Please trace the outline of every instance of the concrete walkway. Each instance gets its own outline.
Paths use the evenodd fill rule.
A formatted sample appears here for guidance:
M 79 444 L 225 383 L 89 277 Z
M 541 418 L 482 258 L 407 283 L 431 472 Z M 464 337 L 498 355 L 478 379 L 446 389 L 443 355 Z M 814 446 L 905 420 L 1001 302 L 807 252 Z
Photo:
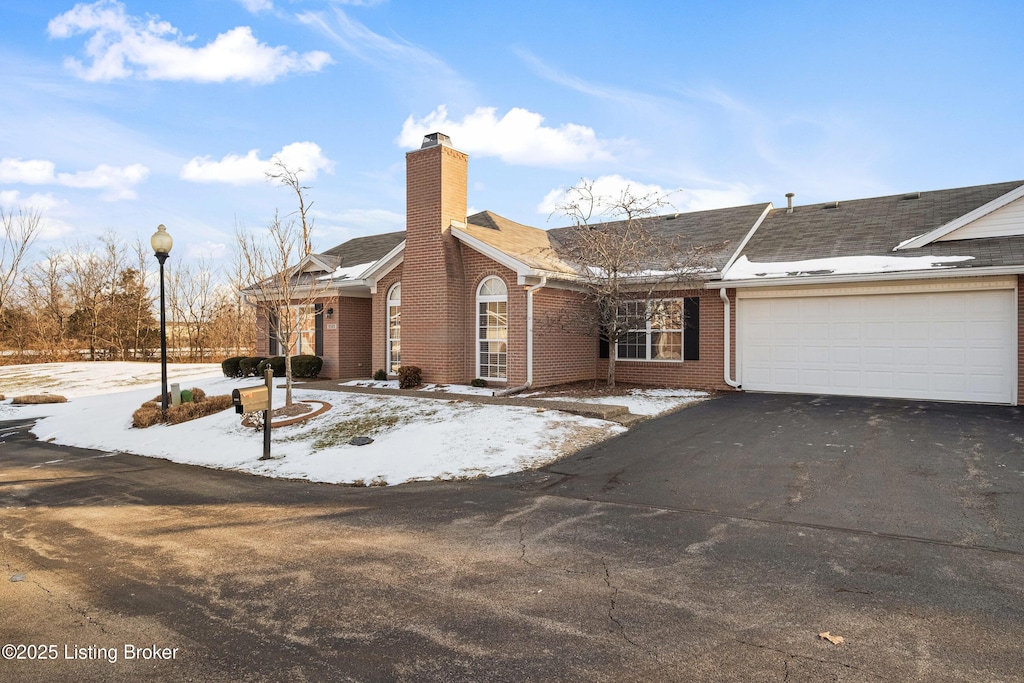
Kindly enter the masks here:
M 509 405 L 561 411 L 581 416 L 615 422 L 628 427 L 646 419 L 647 416 L 632 414 L 625 406 L 562 400 L 552 400 L 531 398 L 487 396 L 472 394 L 453 393 L 436 390 L 406 390 L 374 387 L 346 386 L 341 385 L 338 380 L 315 380 L 317 381 L 295 382 L 292 386 L 308 389 L 393 396 L 400 396 L 441 400 L 455 400 L 492 405 Z

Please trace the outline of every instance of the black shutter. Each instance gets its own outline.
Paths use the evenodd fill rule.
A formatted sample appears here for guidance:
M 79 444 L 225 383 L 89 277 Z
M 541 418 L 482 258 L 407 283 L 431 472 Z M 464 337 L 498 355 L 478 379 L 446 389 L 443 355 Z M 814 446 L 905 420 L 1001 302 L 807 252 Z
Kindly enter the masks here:
M 602 332 L 599 336 L 599 359 L 608 359 L 610 356 L 610 347 L 608 335 Z
M 689 297 L 684 300 L 683 360 L 699 360 L 699 324 L 700 320 L 699 309 L 699 297 Z
M 278 355 L 278 342 L 277 338 L 278 320 L 278 315 L 272 312 L 268 314 L 268 328 L 269 342 L 268 349 L 270 357 Z
M 322 303 L 314 303 L 315 315 L 315 345 L 314 354 L 323 357 L 323 332 L 324 328 L 323 323 L 323 314 L 324 308 Z

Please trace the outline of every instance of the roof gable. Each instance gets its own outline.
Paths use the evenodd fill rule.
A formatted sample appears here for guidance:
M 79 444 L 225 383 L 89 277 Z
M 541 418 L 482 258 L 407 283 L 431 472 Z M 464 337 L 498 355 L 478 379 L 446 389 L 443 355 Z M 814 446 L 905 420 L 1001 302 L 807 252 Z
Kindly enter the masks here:
M 1024 196 L 1024 182 L 1019 182 L 988 186 L 982 186 L 977 189 L 1006 187 L 1006 191 L 933 229 L 904 241 L 894 247 L 894 251 L 918 248 L 940 241 L 1012 236 L 1024 234 L 1024 205 L 1019 205 L 1011 209 L 1011 205 Z M 1001 211 L 1004 207 L 1009 210 L 1005 213 Z M 996 216 L 997 211 L 1002 215 Z

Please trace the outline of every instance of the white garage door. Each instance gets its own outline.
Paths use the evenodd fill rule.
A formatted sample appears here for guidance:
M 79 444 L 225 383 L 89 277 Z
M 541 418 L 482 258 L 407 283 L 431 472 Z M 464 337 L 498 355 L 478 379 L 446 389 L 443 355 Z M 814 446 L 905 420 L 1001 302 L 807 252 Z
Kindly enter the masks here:
M 1014 290 L 778 298 L 741 298 L 738 303 L 737 320 L 739 378 L 744 389 L 781 392 L 814 393 L 995 403 L 1012 403 L 1016 378 L 1016 330 Z

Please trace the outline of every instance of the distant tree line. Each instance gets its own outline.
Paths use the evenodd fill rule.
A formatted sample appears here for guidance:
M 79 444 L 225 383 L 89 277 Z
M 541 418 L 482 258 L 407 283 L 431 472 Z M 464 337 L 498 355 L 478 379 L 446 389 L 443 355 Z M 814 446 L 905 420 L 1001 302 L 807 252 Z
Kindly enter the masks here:
M 0 210 L 0 337 L 1 362 L 23 362 L 78 359 L 101 360 L 143 360 L 159 358 L 158 281 L 153 254 L 138 240 L 129 244 L 113 233 L 104 234 L 97 244 L 70 243 L 59 249 L 46 249 L 34 262 L 28 260 L 42 220 L 38 213 Z M 238 296 L 241 269 L 226 274 L 227 285 L 206 259 L 186 263 L 172 257 L 165 266 L 169 356 L 174 360 L 192 362 L 216 361 L 228 356 L 251 353 L 255 345 L 255 311 Z

